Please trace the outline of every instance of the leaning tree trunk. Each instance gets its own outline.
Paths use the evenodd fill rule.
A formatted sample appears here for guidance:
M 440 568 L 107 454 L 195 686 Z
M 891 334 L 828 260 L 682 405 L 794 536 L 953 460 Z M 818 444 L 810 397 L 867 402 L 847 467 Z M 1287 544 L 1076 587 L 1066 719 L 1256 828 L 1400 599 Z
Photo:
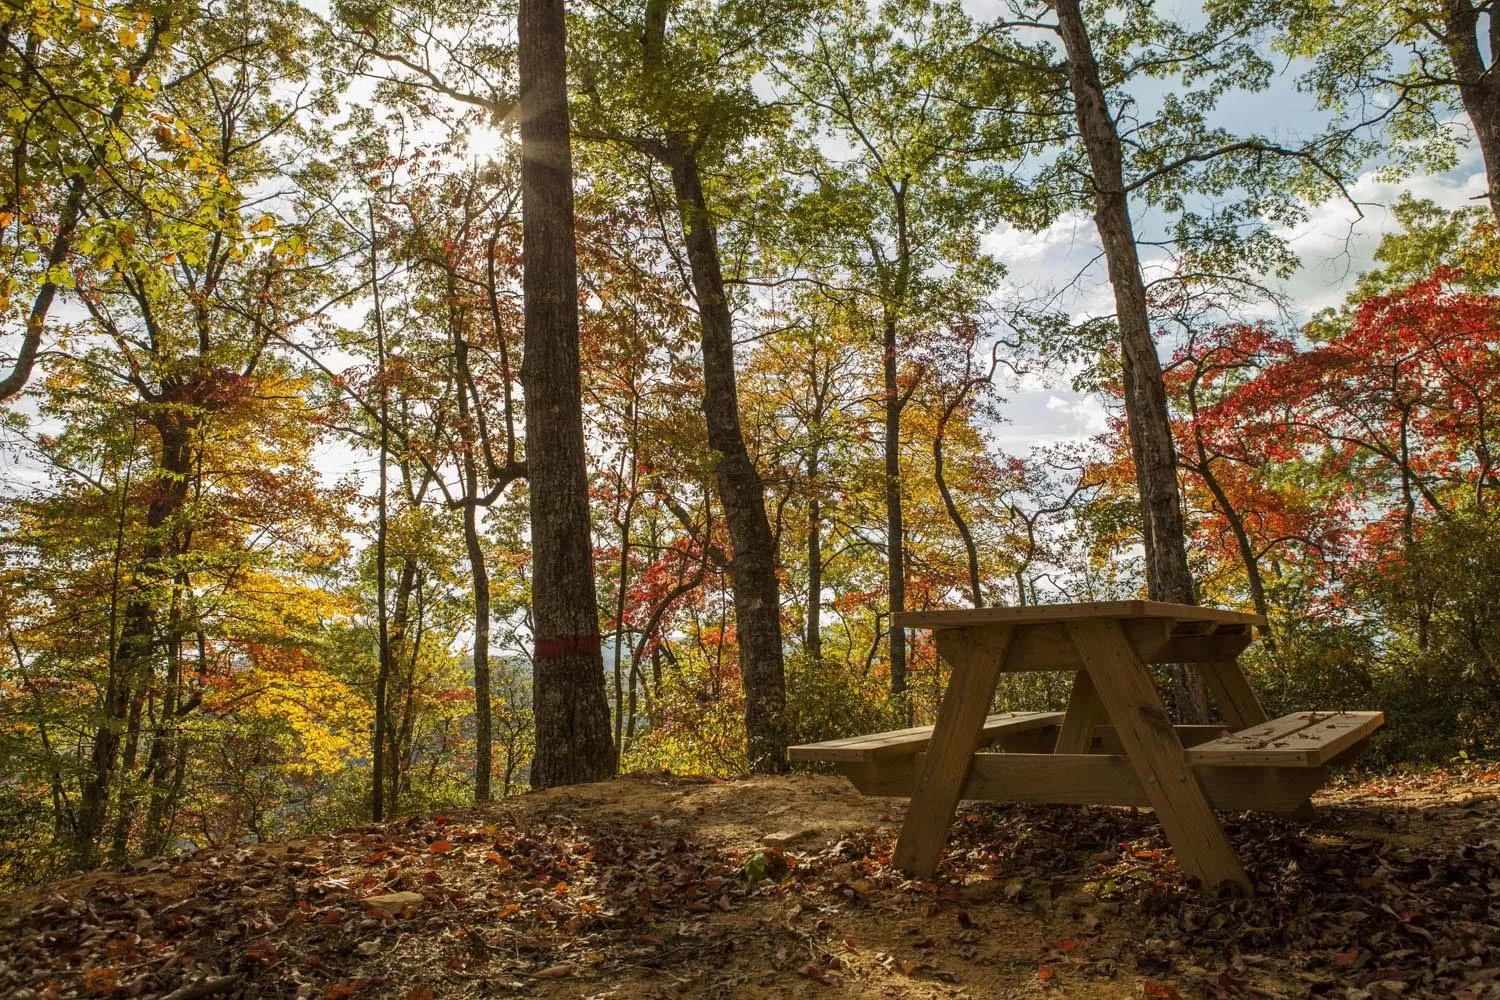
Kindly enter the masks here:
M 518 21 L 523 245 L 524 356 L 523 367 L 532 556 L 532 603 L 535 643 L 533 670 L 536 749 L 531 774 L 532 787 L 542 788 L 609 778 L 617 769 L 605 688 L 594 573 L 582 411 L 574 216 L 566 82 L 565 17 L 563 0 L 521 0 Z
M 1067 58 L 1067 71 L 1079 131 L 1089 159 L 1095 198 L 1095 222 L 1105 254 L 1116 304 L 1128 429 L 1139 489 L 1148 591 L 1153 600 L 1195 604 L 1194 586 L 1186 552 L 1174 447 L 1162 371 L 1150 327 L 1146 295 L 1125 185 L 1122 146 L 1115 121 L 1111 117 L 1078 0 L 1052 0 Z M 1182 722 L 1205 722 L 1209 717 L 1206 687 L 1199 672 L 1180 664 L 1174 669 L 1176 709 Z
M 733 547 L 731 573 L 740 666 L 746 701 L 745 715 L 750 769 L 756 772 L 784 771 L 786 740 L 782 727 L 785 684 L 775 546 L 765 508 L 763 483 L 746 447 L 740 426 L 731 316 L 725 291 L 716 234 L 702 186 L 698 163 L 693 151 L 676 146 L 668 153 L 699 314 L 704 375 L 703 406 L 710 446 L 720 456 L 715 468 L 716 483 Z

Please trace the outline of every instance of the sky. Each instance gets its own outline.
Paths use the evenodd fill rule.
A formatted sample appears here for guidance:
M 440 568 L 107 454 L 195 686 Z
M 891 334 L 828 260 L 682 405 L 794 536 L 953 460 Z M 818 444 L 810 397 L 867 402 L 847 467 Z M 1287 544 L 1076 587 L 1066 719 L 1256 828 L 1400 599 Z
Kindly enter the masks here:
M 1454 209 L 1472 204 L 1485 193 L 1484 172 L 1476 151 L 1448 174 L 1414 176 L 1395 182 L 1379 179 L 1374 168 L 1360 176 L 1350 189 L 1363 214 L 1359 217 L 1350 204 L 1338 200 L 1310 208 L 1306 222 L 1282 233 L 1302 260 L 1302 267 L 1281 288 L 1297 313 L 1289 321 L 1304 320 L 1322 309 L 1339 305 L 1359 274 L 1371 268 L 1381 236 L 1398 228 L 1390 208 L 1404 191 Z M 1065 305 L 1077 317 L 1112 313 L 1112 294 L 1097 259 L 1099 251 L 1091 218 L 1080 213 L 1066 216 L 1041 233 L 1028 233 L 1002 223 L 990 236 L 986 247 L 1008 266 L 1009 280 L 1026 289 L 1068 283 L 1081 269 L 1088 268 Z M 993 432 L 996 443 L 1007 451 L 1021 453 L 1036 445 L 1090 437 L 1105 430 L 1106 412 L 1099 398 L 1072 392 L 1064 372 L 1047 379 L 1032 379 L 1007 392 L 1003 411 L 1009 420 Z

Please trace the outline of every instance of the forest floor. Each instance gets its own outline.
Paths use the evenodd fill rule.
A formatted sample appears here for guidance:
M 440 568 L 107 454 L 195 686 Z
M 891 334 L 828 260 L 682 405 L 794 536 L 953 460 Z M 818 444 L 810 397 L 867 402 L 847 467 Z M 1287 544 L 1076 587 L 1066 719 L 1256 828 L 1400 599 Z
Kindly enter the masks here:
M 813 775 L 721 781 L 650 774 L 511 798 L 490 808 L 421 816 L 299 841 L 211 850 L 66 880 L 0 900 L 0 995 L 16 1000 L 44 997 L 480 998 L 839 998 L 1179 997 L 1500 998 L 1500 770 L 1471 767 L 1350 783 L 1318 796 L 1319 818 L 1307 825 L 1249 813 L 1225 821 L 1259 891 L 1253 900 L 1201 898 L 1187 889 L 1149 811 L 987 805 L 962 810 L 935 882 L 910 881 L 888 864 L 904 804 L 859 796 L 842 777 Z

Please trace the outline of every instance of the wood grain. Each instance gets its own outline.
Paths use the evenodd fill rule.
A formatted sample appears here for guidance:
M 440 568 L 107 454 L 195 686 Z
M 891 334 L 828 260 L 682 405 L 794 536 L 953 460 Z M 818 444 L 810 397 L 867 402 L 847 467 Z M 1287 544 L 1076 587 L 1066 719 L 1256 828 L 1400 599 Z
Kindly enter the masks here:
M 925 751 L 929 745 L 934 727 L 929 725 L 788 747 L 788 760 L 792 762 L 859 762 L 893 756 L 913 755 Z M 1054 728 L 1062 722 L 1063 712 L 1012 712 L 990 715 L 984 720 L 981 729 L 981 743 L 1037 729 Z
M 939 655 L 952 666 L 952 675 L 937 718 L 932 740 L 912 789 L 912 800 L 897 845 L 894 860 L 899 868 L 923 878 L 930 877 L 936 868 L 962 788 L 975 753 L 1009 643 L 1009 629 L 993 635 L 985 646 L 970 645 L 955 631 L 939 632 L 936 638 Z
M 1365 739 L 1384 724 L 1383 712 L 1310 712 L 1291 715 L 1202 744 L 1188 751 L 1188 758 L 1192 763 L 1231 766 L 1321 767 L 1339 757 L 1347 749 Z
M 1266 626 L 1266 618 L 1256 614 L 1179 604 L 1138 600 L 1134 601 L 1095 602 L 931 611 L 900 612 L 893 615 L 893 624 L 910 628 L 944 628 L 978 624 L 1019 624 L 1109 618 L 1162 618 L 1183 621 L 1218 622 Z
M 1127 756 L 1106 754 L 1072 755 L 1001 753 L 978 753 L 960 793 L 960 800 L 1147 807 L 1152 804 Z M 1271 767 L 1199 767 L 1194 769 L 1212 807 L 1224 811 L 1254 810 L 1292 814 L 1329 775 L 1326 769 L 1290 769 Z M 922 755 L 844 766 L 844 771 L 862 794 L 876 796 L 906 797 L 924 760 Z
M 1116 622 L 1108 620 L 1070 622 L 1069 631 L 1152 808 L 1177 852 L 1180 865 L 1187 874 L 1197 878 L 1212 891 L 1227 882 L 1250 894 L 1252 886 L 1230 844 L 1172 726 L 1146 667 Z
M 1237 729 L 1265 723 L 1269 718 L 1238 662 L 1231 658 L 1215 662 L 1199 662 L 1194 665 L 1203 675 L 1210 694 L 1219 708 L 1221 716 L 1228 725 Z
M 1055 754 L 1087 754 L 1093 742 L 1095 727 L 1105 720 L 1104 708 L 1095 691 L 1087 671 L 1079 671 L 1075 675 L 1065 717 L 1062 722 L 1054 750 Z

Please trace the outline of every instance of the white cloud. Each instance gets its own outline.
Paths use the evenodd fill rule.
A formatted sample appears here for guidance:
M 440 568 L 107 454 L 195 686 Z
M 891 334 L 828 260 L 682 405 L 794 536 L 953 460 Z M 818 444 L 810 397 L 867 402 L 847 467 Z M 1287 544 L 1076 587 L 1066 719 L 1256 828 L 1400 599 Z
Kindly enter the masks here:
M 1420 175 L 1393 181 L 1380 179 L 1374 171 L 1362 174 L 1348 189 L 1364 214 L 1344 200 L 1333 200 L 1311 208 L 1307 219 L 1300 225 L 1279 231 L 1303 261 L 1302 269 L 1281 286 L 1302 318 L 1340 303 L 1359 274 L 1374 267 L 1374 253 L 1383 235 L 1400 229 L 1391 208 L 1405 192 L 1419 199 L 1429 199 L 1450 210 L 1473 204 L 1485 191 L 1485 175 L 1476 155 L 1471 157 L 1458 170 L 1442 175 Z

